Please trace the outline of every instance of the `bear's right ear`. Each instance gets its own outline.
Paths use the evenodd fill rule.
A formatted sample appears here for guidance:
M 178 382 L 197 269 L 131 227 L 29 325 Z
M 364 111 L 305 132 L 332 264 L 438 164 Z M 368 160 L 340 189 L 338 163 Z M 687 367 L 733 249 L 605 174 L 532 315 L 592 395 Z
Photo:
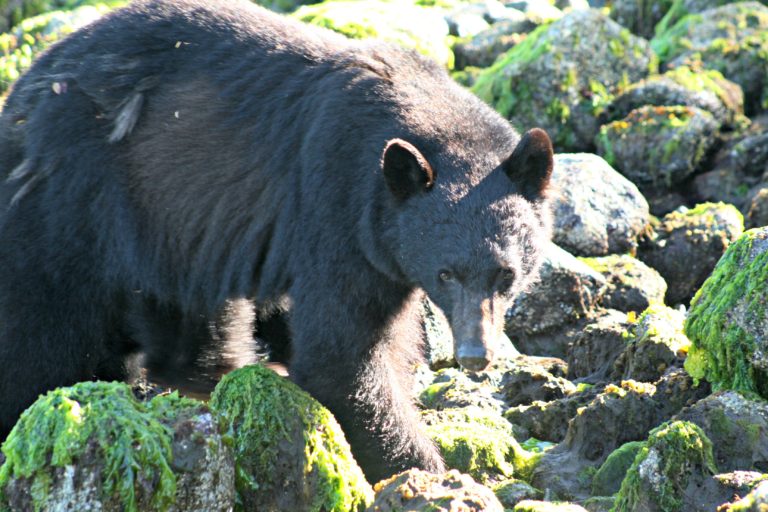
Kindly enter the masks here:
M 397 199 L 404 200 L 417 193 L 430 189 L 434 185 L 435 174 L 431 166 L 420 152 L 411 144 L 401 139 L 393 139 L 388 142 L 385 148 L 382 159 L 382 169 L 388 188 Z
M 524 134 L 512 154 L 503 164 L 506 173 L 510 179 L 521 187 L 521 193 L 527 199 L 532 200 L 541 199 L 548 188 L 554 164 L 553 146 L 550 139 L 545 131 L 539 128 L 534 128 Z

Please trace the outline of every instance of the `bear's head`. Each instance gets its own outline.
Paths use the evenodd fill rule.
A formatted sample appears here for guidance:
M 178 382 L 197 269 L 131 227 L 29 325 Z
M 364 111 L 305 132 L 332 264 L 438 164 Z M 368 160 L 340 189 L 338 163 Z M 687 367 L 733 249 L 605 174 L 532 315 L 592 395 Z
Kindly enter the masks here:
M 384 177 L 395 206 L 390 229 L 391 247 L 403 278 L 410 284 L 423 288 L 434 303 L 443 310 L 450 323 L 454 339 L 454 354 L 461 366 L 470 371 L 482 371 L 491 363 L 504 327 L 505 314 L 516 296 L 537 278 L 542 249 L 550 236 L 550 217 L 546 197 L 553 166 L 553 149 L 549 138 L 543 130 L 533 129 L 523 135 L 505 155 L 457 153 L 447 155 L 420 151 L 415 144 L 399 139 L 390 140 L 385 147 L 381 161 Z

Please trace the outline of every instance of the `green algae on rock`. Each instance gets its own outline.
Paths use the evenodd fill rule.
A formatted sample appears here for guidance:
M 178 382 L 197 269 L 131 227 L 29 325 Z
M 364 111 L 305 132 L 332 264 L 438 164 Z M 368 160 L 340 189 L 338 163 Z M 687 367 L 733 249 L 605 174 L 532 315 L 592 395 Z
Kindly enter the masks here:
M 685 365 L 686 370 L 696 379 L 707 379 L 715 389 L 731 389 L 758 393 L 764 398 L 768 398 L 768 310 L 768 228 L 757 228 L 746 232 L 730 246 L 718 263 L 713 272 L 693 298 L 690 311 L 685 326 L 685 331 L 692 342 Z
M 768 75 L 765 70 L 768 65 L 768 8 L 756 1 L 731 3 L 685 16 L 668 29 L 659 31 L 650 44 L 669 68 L 690 64 L 719 71 L 728 79 L 740 85 L 745 93 L 747 115 L 768 108 Z
M 614 505 L 614 512 L 633 512 L 639 510 L 662 510 L 666 512 L 682 511 L 683 503 L 682 496 L 691 479 L 703 476 L 710 476 L 716 473 L 711 441 L 699 427 L 690 422 L 672 421 L 661 425 L 650 432 L 648 439 L 640 450 L 622 483 Z
M 449 68 L 453 67 L 453 55 L 448 43 L 449 28 L 440 9 L 423 7 L 407 0 L 329 0 L 319 4 L 303 6 L 291 15 L 304 22 L 330 29 L 355 39 L 375 37 L 415 49 Z
M 212 394 L 210 404 L 212 410 L 219 415 L 223 428 L 233 439 L 235 453 L 236 487 L 239 497 L 241 510 L 294 510 L 338 512 L 363 510 L 372 499 L 372 491 L 361 470 L 353 458 L 348 444 L 338 424 L 329 411 L 294 384 L 262 366 L 252 365 L 234 371 L 224 376 Z
M 644 446 L 644 442 L 640 441 L 632 441 L 624 444 L 612 452 L 596 472 L 592 480 L 592 494 L 595 496 L 610 496 L 619 491 L 622 481 L 627 471 L 631 466 L 639 450 Z
M 604 276 L 608 284 L 608 288 L 602 298 L 601 302 L 604 307 L 625 312 L 638 312 L 646 310 L 650 305 L 663 303 L 665 294 L 667 290 L 667 284 L 658 272 L 641 261 L 627 254 L 613 254 L 608 256 L 579 259 Z
M 512 425 L 499 414 L 491 411 L 474 407 L 440 411 L 428 410 L 423 413 L 427 434 L 436 442 L 444 457 L 448 467 L 467 473 L 482 483 L 489 483 L 515 477 L 526 479 L 539 455 L 528 452 L 522 448 L 512 435 Z
M 696 171 L 714 142 L 719 125 L 710 113 L 695 107 L 673 106 L 644 106 L 631 111 L 625 118 L 602 126 L 595 140 L 597 152 L 645 193 L 657 189 L 668 189 L 680 183 Z
M 637 37 L 597 10 L 581 10 L 571 12 L 552 24 L 537 28 L 520 43 L 498 58 L 495 64 L 481 73 L 472 89 L 481 98 L 510 120 L 518 128 L 524 130 L 531 126 L 540 126 L 548 131 L 559 151 L 578 151 L 590 149 L 599 127 L 596 119 L 620 87 L 640 79 L 657 70 L 656 57 L 645 40 Z
M 40 397 L 21 417 L 2 447 L 7 460 L 0 470 L 0 510 L 46 510 L 96 507 L 104 511 L 176 510 L 180 500 L 184 509 L 196 504 L 210 510 L 226 510 L 234 500 L 233 494 L 227 504 L 226 489 L 200 489 L 211 494 L 219 504 L 214 506 L 195 495 L 195 490 L 185 489 L 183 498 L 179 500 L 185 469 L 192 473 L 186 483 L 198 486 L 205 480 L 194 481 L 195 477 L 206 470 L 196 462 L 210 463 L 221 485 L 231 491 L 234 475 L 227 479 L 227 463 L 231 468 L 231 454 L 227 453 L 221 438 L 214 439 L 216 431 L 214 419 L 202 403 L 173 394 L 157 396 L 147 403 L 137 401 L 127 385 L 120 383 L 84 382 L 65 388 L 60 388 Z M 183 450 L 174 443 L 174 435 L 185 436 L 175 428 L 184 423 L 184 430 L 194 437 L 203 437 L 202 451 L 188 445 L 185 453 L 191 456 L 185 467 Z M 190 438 L 190 445 L 197 444 Z

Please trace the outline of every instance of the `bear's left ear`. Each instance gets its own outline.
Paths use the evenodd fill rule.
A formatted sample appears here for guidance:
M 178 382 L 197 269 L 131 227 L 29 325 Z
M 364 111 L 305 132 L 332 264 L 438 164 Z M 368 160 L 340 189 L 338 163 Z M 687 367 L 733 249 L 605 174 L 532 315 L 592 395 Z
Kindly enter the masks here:
M 521 193 L 526 199 L 533 200 L 542 198 L 549 185 L 554 163 L 553 147 L 550 139 L 544 130 L 535 127 L 524 134 L 512 154 L 503 164 L 506 173 L 510 179 L 521 187 Z
M 388 188 L 397 199 L 404 200 L 417 193 L 427 190 L 433 186 L 435 178 L 435 174 L 431 166 L 420 152 L 411 144 L 401 139 L 393 139 L 388 142 L 385 148 L 382 159 L 382 169 Z

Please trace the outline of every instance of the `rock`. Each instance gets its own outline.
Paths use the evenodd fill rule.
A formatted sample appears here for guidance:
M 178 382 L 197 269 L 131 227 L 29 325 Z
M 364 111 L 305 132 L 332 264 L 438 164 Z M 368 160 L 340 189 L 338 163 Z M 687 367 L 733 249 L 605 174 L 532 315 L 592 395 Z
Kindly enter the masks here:
M 513 512 L 588 512 L 584 508 L 576 504 L 568 503 L 555 503 L 547 501 L 525 500 L 520 502 L 514 507 Z
M 484 68 L 492 65 L 498 56 L 502 54 L 523 40 L 529 32 L 538 26 L 528 19 L 522 12 L 512 10 L 519 13 L 520 20 L 509 19 L 500 21 L 470 38 L 458 41 L 453 48 L 455 59 L 455 69 L 460 70 L 470 67 Z
M 497 397 L 498 386 L 478 375 L 470 375 L 461 370 L 451 368 L 437 371 L 432 383 L 425 388 L 420 394 L 420 401 L 425 408 L 439 410 L 472 406 L 477 408 L 495 411 L 499 413 L 506 408 L 504 401 Z
M 508 313 L 506 332 L 517 348 L 525 353 L 526 339 L 533 336 L 560 331 L 581 319 L 593 315 L 598 301 L 604 292 L 606 284 L 605 278 L 567 252 L 551 243 L 546 249 L 540 275 L 540 282 L 529 291 L 518 296 Z M 547 355 L 560 356 L 561 354 L 547 353 L 534 355 Z
M 740 170 L 732 167 L 724 167 L 718 166 L 712 170 L 696 175 L 690 183 L 690 194 L 696 203 L 709 202 L 721 202 L 731 204 L 743 212 L 748 205 L 746 203 L 749 190 L 749 184 L 753 181 Z
M 748 397 L 736 391 L 721 391 L 703 399 L 684 409 L 675 416 L 676 420 L 687 421 L 697 425 L 704 431 L 713 444 L 714 461 L 718 470 L 724 472 L 743 470 L 765 472 L 768 468 L 768 403 L 756 397 Z
M 416 469 L 411 469 L 375 484 L 376 499 L 366 512 L 398 512 L 402 511 L 425 512 L 503 512 L 503 507 L 490 489 L 478 484 L 469 476 L 453 470 L 441 475 L 437 475 Z
M 752 176 L 759 176 L 768 170 L 768 133 L 760 133 L 752 135 L 747 135 L 736 144 L 731 150 L 735 166 L 746 174 Z
M 737 497 L 747 495 L 753 487 L 766 478 L 764 474 L 758 472 L 740 471 L 717 474 L 701 482 L 696 482 L 694 486 L 689 486 L 683 496 L 683 510 L 700 510 L 704 511 L 715 510 L 722 512 L 734 509 L 728 507 L 728 503 Z M 754 512 L 760 512 L 758 508 Z
M 612 253 L 631 252 L 636 248 L 638 236 L 646 229 L 649 219 L 648 204 L 635 185 L 612 168 L 605 160 L 594 154 L 557 154 L 555 158 L 555 164 L 552 177 L 554 222 L 553 241 L 576 256 L 600 256 Z
M 563 16 L 563 11 L 548 0 L 507 0 L 503 3 L 508 7 L 522 11 L 527 17 L 538 25 L 547 24 L 559 19 Z
M 716 473 L 712 452 L 712 443 L 701 429 L 692 423 L 681 421 L 674 421 L 662 425 L 651 431 L 647 441 L 640 451 L 623 481 L 615 502 L 615 512 L 669 512 L 689 510 L 683 507 L 683 495 L 686 489 Z
M 746 103 L 745 108 L 748 115 L 762 110 L 768 101 L 768 76 L 765 72 L 768 61 L 768 7 L 756 2 L 739 2 L 721 6 L 685 16 L 667 30 L 657 33 L 651 44 L 667 67 L 672 68 L 682 65 L 698 65 L 719 71 L 728 79 L 742 86 Z
M 426 433 L 434 440 L 441 452 L 448 467 L 468 474 L 482 483 L 492 483 L 507 479 L 513 476 L 523 477 L 529 473 L 533 455 L 522 449 L 512 434 L 512 425 L 499 414 L 489 410 L 472 407 L 439 411 L 428 410 L 421 413 L 426 427 Z
M 665 107 L 645 106 L 631 111 L 624 119 L 603 125 L 595 141 L 597 152 L 645 193 L 655 188 L 670 189 L 679 184 L 696 171 L 714 142 L 718 124 L 710 113 L 695 107 Z
M 504 417 L 513 424 L 517 438 L 522 439 L 533 438 L 543 441 L 558 443 L 564 439 L 567 432 L 569 420 L 576 416 L 579 409 L 590 403 L 598 393 L 599 388 L 581 385 L 576 392 L 559 399 L 548 402 L 533 402 L 532 404 L 513 407 L 505 412 Z
M 764 398 L 768 397 L 768 311 L 765 292 L 768 281 L 768 228 L 758 228 L 746 232 L 738 240 L 731 244 L 712 274 L 703 285 L 692 302 L 684 330 L 692 343 L 684 367 L 696 379 L 705 379 L 719 389 L 731 389 L 757 392 Z
M 565 396 L 576 391 L 576 386 L 568 380 L 562 377 L 556 377 L 541 367 L 529 366 L 531 367 L 522 367 L 505 373 L 502 379 L 500 392 L 508 406 L 527 405 L 535 401 L 548 402 Z
M 622 91 L 609 106 L 606 115 L 611 120 L 623 118 L 636 109 L 647 105 L 658 106 L 681 106 L 694 107 L 709 112 L 713 116 L 719 125 L 734 126 L 743 119 L 744 96 L 740 86 L 724 78 L 720 72 L 713 70 L 693 70 L 686 66 L 680 66 L 664 73 L 654 75 L 631 85 Z
M 303 6 L 291 15 L 301 21 L 331 29 L 354 39 L 373 37 L 399 44 L 405 47 L 415 49 L 447 67 L 453 64 L 453 55 L 447 42 L 449 28 L 440 9 L 424 7 L 406 1 L 368 0 L 328 0 L 319 4 Z
M 235 505 L 233 453 L 219 430 L 217 422 L 203 403 L 173 394 L 160 395 L 145 403 L 135 400 L 128 385 L 120 383 L 84 382 L 65 388 L 59 388 L 40 397 L 21 417 L 2 448 L 7 458 L 0 471 L 1 508 L 12 510 L 86 511 L 161 510 L 179 511 L 194 510 L 229 511 Z
M 590 493 L 590 478 L 585 477 L 599 468 L 609 455 L 620 446 L 628 442 L 645 440 L 649 430 L 670 418 L 684 406 L 704 396 L 708 391 L 707 386 L 694 386 L 689 376 L 681 370 L 666 373 L 655 385 L 624 380 L 620 386 L 614 385 L 607 386 L 569 422 L 566 436 L 560 444 L 542 455 L 533 470 L 531 484 L 539 488 L 548 490 L 561 499 L 585 499 Z
M 303 510 L 311 508 L 350 511 L 362 509 L 372 501 L 373 493 L 351 453 L 350 449 L 338 424 L 331 413 L 294 384 L 262 366 L 252 365 L 230 372 L 222 378 L 211 396 L 210 405 L 233 440 L 237 478 L 235 484 L 241 507 L 252 510 Z
M 539 499 L 543 498 L 543 494 L 540 490 L 536 489 L 529 484 L 520 480 L 511 479 L 502 482 L 493 486 L 492 490 L 503 506 L 507 509 L 511 509 L 520 501 L 528 499 Z
M 638 38 L 609 18 L 596 10 L 575 10 L 550 25 L 538 28 L 497 60 L 495 64 L 480 74 L 472 90 L 506 117 L 518 128 L 525 130 L 532 126 L 539 126 L 547 130 L 559 151 L 590 151 L 599 128 L 596 117 L 610 101 L 611 95 L 620 84 L 641 79 L 656 69 L 655 56 L 645 40 Z
M 627 312 L 638 312 L 643 311 L 653 304 L 663 303 L 667 288 L 667 284 L 658 272 L 641 261 L 629 255 L 623 254 L 592 258 L 581 258 L 582 261 L 605 277 L 607 282 L 607 289 L 601 300 L 601 305 L 607 308 Z
M 657 304 L 644 311 L 630 331 L 626 346 L 621 356 L 617 358 L 613 369 L 612 378 L 616 380 L 631 379 L 642 382 L 655 382 L 672 366 L 680 367 L 691 343 L 683 332 L 685 316 L 681 311 L 666 307 L 662 304 Z
M 666 215 L 646 242 L 642 243 L 638 250 L 638 258 L 645 263 L 658 271 L 664 278 L 668 286 L 666 300 L 668 304 L 687 303 L 696 291 L 709 276 L 717 263 L 728 247 L 743 231 L 743 216 L 735 207 L 721 203 L 703 203 L 691 209 L 682 209 Z
M 725 505 L 718 511 L 727 512 L 760 512 L 768 506 L 768 481 L 764 480 L 756 485 L 745 497 L 730 504 Z
M 618 311 L 608 310 L 607 312 L 588 324 L 572 344 L 569 349 L 568 358 L 568 378 L 592 383 L 606 381 L 612 372 L 615 361 L 625 350 L 627 343 L 627 334 L 630 324 L 626 314 Z
M 488 11 L 488 7 L 483 3 L 468 3 L 466 4 L 459 4 L 459 6 L 445 15 L 445 19 L 448 24 L 449 30 L 449 35 L 457 37 L 470 37 L 483 31 L 491 27 L 486 19 Z M 504 9 L 504 5 L 499 2 L 499 8 Z M 492 1 L 496 2 L 493 0 L 487 0 L 488 4 Z
M 749 228 L 756 227 L 768 226 L 768 184 L 765 186 L 760 188 L 755 192 L 750 201 L 749 209 L 747 215 L 746 223 Z
M 592 494 L 596 496 L 611 496 L 617 493 L 620 489 L 622 480 L 631 466 L 637 454 L 645 444 L 643 441 L 632 441 L 622 445 L 611 453 L 597 471 L 592 480 Z
M 628 29 L 634 34 L 644 38 L 649 39 L 654 35 L 654 29 L 657 23 L 662 19 L 672 3 L 672 0 L 655 0 L 647 2 L 637 2 L 633 0 L 614 0 L 611 5 L 610 17 Z

